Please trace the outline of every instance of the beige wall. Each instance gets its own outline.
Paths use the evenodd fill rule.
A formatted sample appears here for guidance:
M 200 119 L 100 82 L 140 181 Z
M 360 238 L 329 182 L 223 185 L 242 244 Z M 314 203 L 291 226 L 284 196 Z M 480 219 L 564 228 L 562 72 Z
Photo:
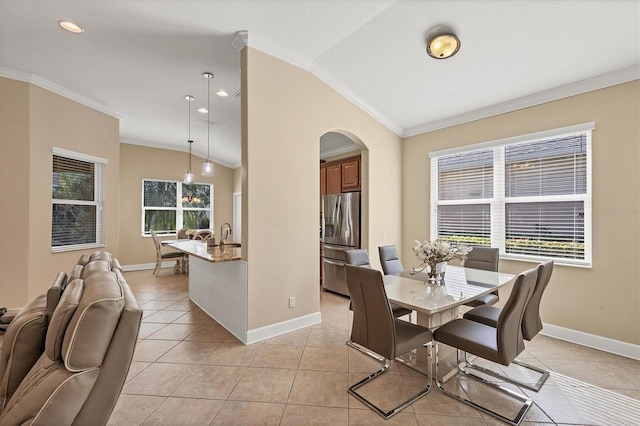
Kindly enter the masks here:
M 250 330 L 319 311 L 319 246 L 318 242 L 319 182 L 319 137 L 329 131 L 340 131 L 363 145 L 363 245 L 377 254 L 377 246 L 386 241 L 400 240 L 401 139 L 378 122 L 309 73 L 251 48 L 242 50 L 242 121 L 243 185 L 243 255 L 248 261 L 248 326 Z M 296 308 L 288 309 L 289 296 L 296 296 Z M 369 170 L 380 170 L 375 175 Z M 377 255 L 371 258 L 377 263 Z
M 242 190 L 242 169 L 243 168 L 240 167 L 233 169 L 233 192 L 241 192 Z
M 51 196 L 52 148 L 56 147 L 106 159 L 105 239 L 106 249 L 117 255 L 119 248 L 118 215 L 119 123 L 116 119 L 36 86 L 0 77 L 0 89 L 2 152 L 0 163 L 2 167 L 2 197 L 15 197 L 14 200 L 4 199 L 1 207 L 3 250 L 16 250 L 0 257 L 0 269 L 14 279 L 3 279 L 3 304 L 10 306 L 19 306 L 45 292 L 58 271 L 68 271 L 82 254 L 95 250 L 86 250 L 56 253 L 51 253 Z M 16 205 L 24 207 L 16 212 Z
M 0 233 L 2 240 L 0 247 L 0 268 L 4 277 L 0 280 L 0 291 L 2 295 L 2 306 L 15 307 L 23 305 L 28 299 L 29 270 L 28 266 L 28 245 L 29 214 L 30 172 L 29 155 L 30 151 L 29 136 L 29 109 L 30 101 L 29 84 L 0 77 L 0 186 Z
M 188 154 L 183 152 L 125 144 L 121 144 L 120 157 L 120 236 L 121 246 L 119 259 L 122 265 L 137 265 L 155 263 L 155 251 L 151 238 L 142 236 L 142 179 L 153 179 L 181 180 L 187 168 L 188 160 Z M 220 229 L 220 225 L 225 222 L 231 223 L 232 215 L 232 198 L 234 174 L 233 170 L 219 164 L 215 163 L 215 177 L 204 177 L 199 174 L 200 167 L 204 159 L 193 155 L 192 166 L 196 183 L 212 183 L 214 187 L 214 216 L 211 226 L 218 236 Z
M 624 84 L 449 128 L 419 135 L 405 139 L 403 154 L 403 240 L 402 254 L 407 267 L 417 263 L 410 249 L 414 239 L 429 239 L 429 189 L 430 175 L 429 152 L 595 121 L 592 146 L 593 158 L 593 268 L 556 266 L 552 279 L 542 301 L 541 312 L 543 322 L 633 344 L 640 344 L 640 242 L 639 212 L 640 208 L 640 81 Z M 513 273 L 532 267 L 532 263 L 502 260 L 500 269 Z M 503 302 L 508 290 L 501 293 Z M 610 212 L 622 212 L 620 217 Z

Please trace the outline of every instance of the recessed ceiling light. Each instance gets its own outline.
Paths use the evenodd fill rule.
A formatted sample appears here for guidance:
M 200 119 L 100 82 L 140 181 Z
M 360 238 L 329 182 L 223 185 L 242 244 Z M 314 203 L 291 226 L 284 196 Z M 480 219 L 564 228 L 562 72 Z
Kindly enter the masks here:
M 197 111 L 200 113 L 204 114 L 208 113 L 208 110 L 206 108 L 202 107 L 203 108 L 199 108 Z
M 77 34 L 84 32 L 84 29 L 78 25 L 72 22 L 68 21 L 60 20 L 62 21 L 58 21 L 59 26 L 65 30 L 72 33 Z
M 217 95 L 220 97 L 227 97 L 229 96 L 227 92 L 223 90 L 220 90 L 216 92 L 216 96 Z

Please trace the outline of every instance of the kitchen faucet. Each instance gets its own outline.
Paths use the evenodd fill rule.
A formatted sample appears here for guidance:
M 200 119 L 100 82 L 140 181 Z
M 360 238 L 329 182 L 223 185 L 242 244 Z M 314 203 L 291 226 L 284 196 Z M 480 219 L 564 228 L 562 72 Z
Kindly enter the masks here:
M 223 242 L 227 240 L 230 236 L 232 232 L 231 227 L 229 223 L 224 223 L 221 227 L 220 236 L 221 242 Z

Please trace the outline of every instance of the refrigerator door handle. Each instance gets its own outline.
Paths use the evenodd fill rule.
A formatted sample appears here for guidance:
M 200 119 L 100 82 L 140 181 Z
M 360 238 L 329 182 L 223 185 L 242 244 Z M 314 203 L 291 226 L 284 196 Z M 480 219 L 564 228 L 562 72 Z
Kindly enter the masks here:
M 331 260 L 327 258 L 323 258 L 323 261 L 329 264 L 337 266 L 344 266 L 345 264 L 345 263 L 341 261 L 337 261 Z

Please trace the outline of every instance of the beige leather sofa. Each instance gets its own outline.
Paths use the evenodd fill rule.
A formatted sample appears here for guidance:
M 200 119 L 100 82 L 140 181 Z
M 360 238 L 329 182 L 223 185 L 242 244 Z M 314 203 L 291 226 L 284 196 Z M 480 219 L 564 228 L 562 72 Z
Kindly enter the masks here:
M 0 357 L 0 425 L 95 425 L 106 424 L 120 394 L 131 363 L 140 325 L 142 312 L 122 274 L 119 263 L 107 252 L 98 252 L 81 258 L 70 272 L 66 286 L 59 284 L 66 280 L 66 274 L 59 275 L 51 288 L 63 288 L 57 304 L 54 296 L 40 296 L 20 311 L 7 328 Z M 47 303 L 56 307 L 48 313 Z M 25 324 L 32 325 L 30 332 Z M 31 366 L 27 365 L 35 358 Z

